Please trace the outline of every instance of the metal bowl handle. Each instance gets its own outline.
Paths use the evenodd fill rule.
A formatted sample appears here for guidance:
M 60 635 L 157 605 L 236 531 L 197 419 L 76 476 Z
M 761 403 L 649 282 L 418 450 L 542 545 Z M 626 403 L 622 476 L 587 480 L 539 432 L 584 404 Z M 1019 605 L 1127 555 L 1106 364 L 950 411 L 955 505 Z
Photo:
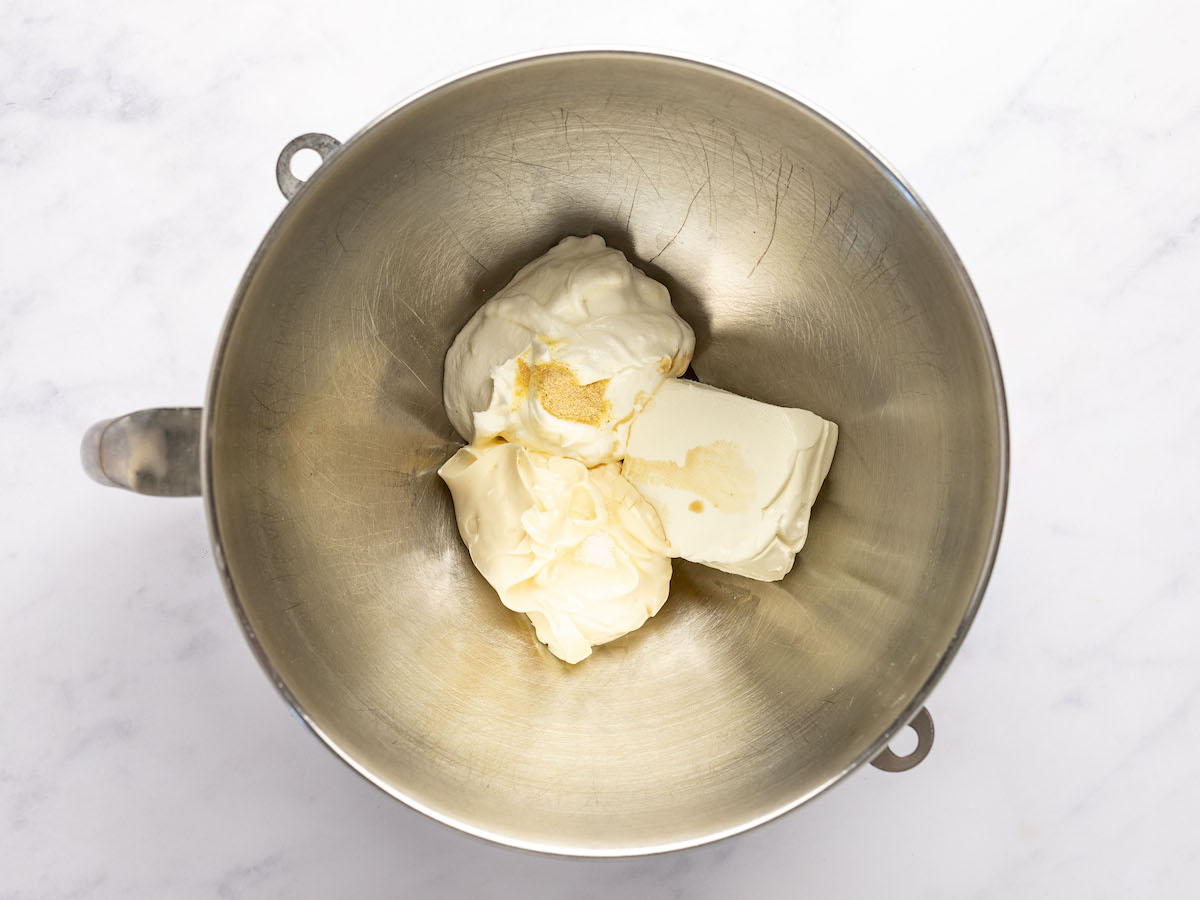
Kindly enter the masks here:
M 276 178 L 279 188 L 286 199 L 291 200 L 304 184 L 304 180 L 297 177 L 292 170 L 291 163 L 296 154 L 303 150 L 313 150 L 320 155 L 322 164 L 342 143 L 328 134 L 318 133 L 308 133 L 295 138 L 286 145 L 278 157 L 276 168 Z
M 917 734 L 918 744 L 912 752 L 904 756 L 899 756 L 887 747 L 871 761 L 872 765 L 881 770 L 891 772 L 900 772 L 910 770 L 924 760 L 932 747 L 934 736 L 934 727 L 932 718 L 926 708 L 922 707 L 908 724 Z
M 143 410 L 99 422 L 89 428 L 81 443 L 81 457 L 84 470 L 94 480 L 104 485 L 120 487 L 151 496 L 199 496 L 201 492 L 199 453 L 202 413 L 201 408 L 160 408 Z

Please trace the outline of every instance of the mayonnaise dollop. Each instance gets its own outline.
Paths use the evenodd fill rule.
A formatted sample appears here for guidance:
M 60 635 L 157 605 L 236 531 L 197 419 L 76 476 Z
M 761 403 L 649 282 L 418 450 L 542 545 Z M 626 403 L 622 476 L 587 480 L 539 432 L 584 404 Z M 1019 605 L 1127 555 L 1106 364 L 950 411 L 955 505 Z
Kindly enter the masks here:
M 452 492 L 460 534 L 475 564 L 508 608 L 528 615 L 539 638 L 553 654 L 571 664 L 590 656 L 592 646 L 606 643 L 640 627 L 661 608 L 668 596 L 672 568 L 659 518 L 612 462 L 589 469 L 577 460 L 550 455 L 501 440 L 492 440 L 460 449 L 438 472 Z
M 499 437 L 537 451 L 571 457 L 591 466 L 623 459 L 631 422 L 665 380 L 685 373 L 694 351 L 694 331 L 674 310 L 667 289 L 630 264 L 621 252 L 607 247 L 602 237 L 567 237 L 550 251 L 522 268 L 507 286 L 485 303 L 458 334 L 446 357 L 443 392 L 446 410 L 457 431 L 471 444 Z

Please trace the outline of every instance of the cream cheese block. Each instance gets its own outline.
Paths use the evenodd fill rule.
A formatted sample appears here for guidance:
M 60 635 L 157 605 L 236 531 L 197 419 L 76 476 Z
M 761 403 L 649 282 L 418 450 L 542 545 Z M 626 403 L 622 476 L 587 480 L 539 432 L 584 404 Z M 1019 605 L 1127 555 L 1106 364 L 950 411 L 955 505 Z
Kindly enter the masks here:
M 632 423 L 622 472 L 658 514 L 672 555 L 761 581 L 778 581 L 791 570 L 796 554 L 806 542 L 811 507 L 830 468 L 837 439 L 837 426 L 806 410 L 774 406 L 689 380 L 670 380 L 663 385 Z

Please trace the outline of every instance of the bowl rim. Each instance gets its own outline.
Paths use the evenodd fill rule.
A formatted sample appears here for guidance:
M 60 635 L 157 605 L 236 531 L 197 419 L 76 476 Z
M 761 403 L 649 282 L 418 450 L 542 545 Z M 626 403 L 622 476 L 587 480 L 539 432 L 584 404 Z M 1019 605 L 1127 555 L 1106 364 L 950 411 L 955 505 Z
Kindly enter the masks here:
M 629 47 L 585 46 L 506 56 L 452 75 L 414 93 L 377 115 L 330 154 L 285 204 L 265 234 L 239 282 L 222 325 L 211 365 L 202 416 L 201 481 L 205 510 L 214 557 L 226 595 L 259 664 L 298 719 L 341 761 L 380 790 L 436 821 L 471 836 L 516 849 L 566 857 L 613 858 L 643 856 L 694 848 L 740 834 L 773 821 L 822 794 L 878 755 L 919 712 L 957 654 L 977 614 L 996 562 L 1005 519 L 1010 472 L 1010 437 L 1005 387 L 993 335 L 974 284 L 952 243 L 932 213 L 908 183 L 869 143 L 820 107 L 769 80 L 724 63 L 719 63 L 696 56 Z M 783 800 L 765 813 L 732 826 L 687 839 L 628 846 L 588 846 L 530 840 L 474 825 L 419 801 L 376 776 L 320 727 L 274 667 L 253 627 L 227 565 L 211 479 L 213 444 L 213 409 L 232 332 L 251 283 L 266 254 L 299 205 L 295 200 L 328 175 L 337 157 L 385 121 L 417 101 L 464 83 L 520 67 L 590 57 L 646 61 L 690 68 L 735 81 L 745 87 L 765 92 L 806 114 L 815 117 L 844 138 L 893 182 L 942 248 L 967 297 L 983 345 L 996 403 L 999 451 L 996 505 L 987 550 L 965 613 L 931 673 L 888 728 L 845 767 L 809 791 Z

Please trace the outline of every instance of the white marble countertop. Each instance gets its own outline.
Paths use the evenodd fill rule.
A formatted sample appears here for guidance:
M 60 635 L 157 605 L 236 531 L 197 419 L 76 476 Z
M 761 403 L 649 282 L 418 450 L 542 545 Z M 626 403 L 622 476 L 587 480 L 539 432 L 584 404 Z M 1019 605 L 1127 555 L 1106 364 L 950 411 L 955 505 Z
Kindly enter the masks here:
M 575 897 L 1187 897 L 1200 875 L 1195 811 L 1200 805 L 1199 406 L 1200 362 L 1200 89 L 1195 50 L 1200 14 L 1195 3 L 887 2 L 555 3 L 212 2 L 200 4 L 10 0 L 0 8 L 0 702 L 0 897 Z M 827 108 L 883 151 L 935 210 L 974 276 L 994 329 L 1009 388 L 1014 461 L 1007 531 L 991 588 L 965 648 L 930 701 L 940 730 L 932 756 L 904 777 L 865 769 L 816 802 L 763 828 L 713 846 L 657 858 L 588 862 L 540 857 L 487 845 L 427 820 L 368 786 L 302 730 L 257 667 L 225 602 L 212 563 L 200 502 L 153 500 L 90 484 L 78 469 L 77 440 L 91 420 L 145 406 L 199 403 L 225 304 L 259 239 L 283 204 L 273 180 L 274 158 L 287 139 L 311 129 L 344 136 L 424 84 L 502 55 L 578 43 L 640 45 L 700 55 L 760 74 Z

